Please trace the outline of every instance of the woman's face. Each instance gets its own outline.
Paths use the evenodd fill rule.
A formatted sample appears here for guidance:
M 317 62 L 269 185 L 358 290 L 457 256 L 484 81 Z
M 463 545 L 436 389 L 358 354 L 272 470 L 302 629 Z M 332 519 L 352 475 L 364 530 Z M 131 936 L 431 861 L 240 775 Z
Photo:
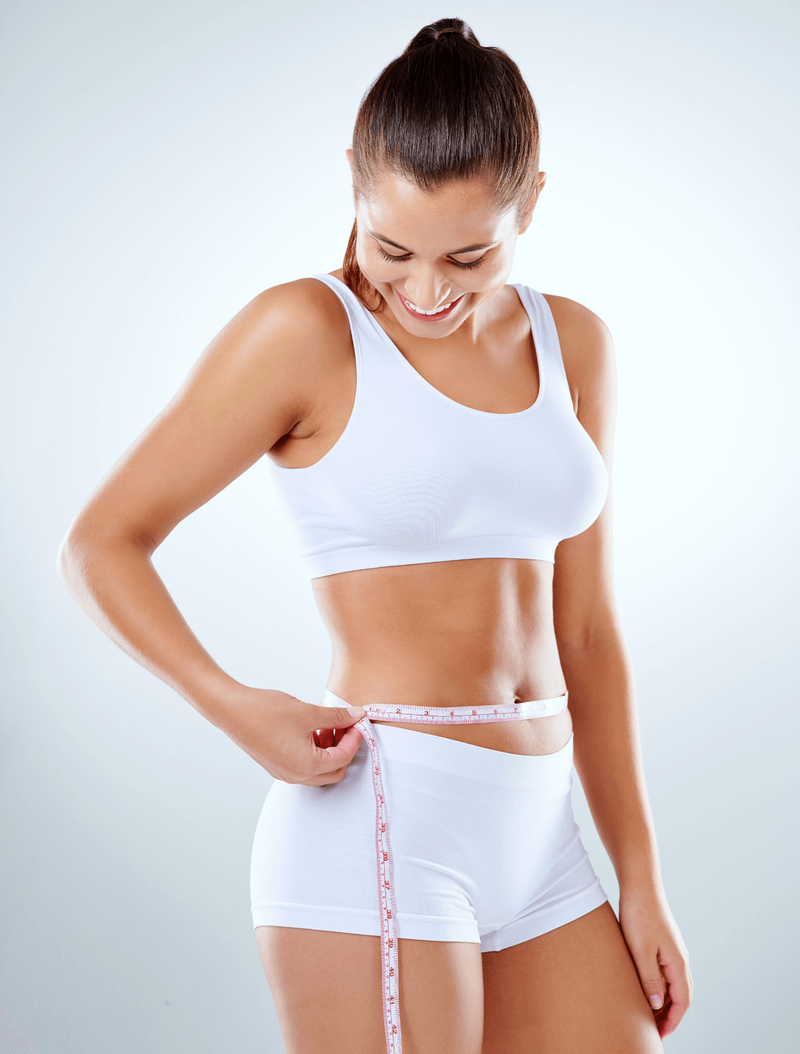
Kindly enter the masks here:
M 529 214 L 520 228 L 513 208 L 501 213 L 483 182 L 478 178 L 454 181 L 437 190 L 426 191 L 394 173 L 387 171 L 375 186 L 369 200 L 358 199 L 356 211 L 358 233 L 356 255 L 361 272 L 383 296 L 396 321 L 411 335 L 438 339 L 454 332 L 488 299 L 503 288 L 511 270 L 517 237 L 531 223 Z

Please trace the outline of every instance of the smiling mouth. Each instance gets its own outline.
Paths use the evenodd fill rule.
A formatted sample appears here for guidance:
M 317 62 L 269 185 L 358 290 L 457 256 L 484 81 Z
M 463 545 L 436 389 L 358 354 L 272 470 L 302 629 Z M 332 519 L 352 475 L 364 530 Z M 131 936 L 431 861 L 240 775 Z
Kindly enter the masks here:
M 399 299 L 409 314 L 416 319 L 427 322 L 440 320 L 448 316 L 458 305 L 466 294 L 463 294 L 457 298 L 443 305 L 439 308 L 429 312 L 422 311 L 395 290 Z

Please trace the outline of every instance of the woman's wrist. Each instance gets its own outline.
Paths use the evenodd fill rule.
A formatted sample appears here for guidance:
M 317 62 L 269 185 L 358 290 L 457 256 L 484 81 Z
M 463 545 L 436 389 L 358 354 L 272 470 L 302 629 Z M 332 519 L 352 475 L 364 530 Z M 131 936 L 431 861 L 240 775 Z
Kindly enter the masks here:
M 619 897 L 620 903 L 627 902 L 641 902 L 645 901 L 666 902 L 666 895 L 660 873 L 652 871 L 648 873 L 639 873 L 635 875 L 627 875 L 624 879 L 619 881 Z
M 191 686 L 186 685 L 180 693 L 196 710 L 212 724 L 224 731 L 227 723 L 233 713 L 240 708 L 247 695 L 252 692 L 253 688 L 245 685 L 218 668 L 207 672 L 199 673 Z
M 654 840 L 649 845 L 636 852 L 627 854 L 623 860 L 615 862 L 615 869 L 621 898 L 650 899 L 659 899 L 665 897 L 657 849 Z

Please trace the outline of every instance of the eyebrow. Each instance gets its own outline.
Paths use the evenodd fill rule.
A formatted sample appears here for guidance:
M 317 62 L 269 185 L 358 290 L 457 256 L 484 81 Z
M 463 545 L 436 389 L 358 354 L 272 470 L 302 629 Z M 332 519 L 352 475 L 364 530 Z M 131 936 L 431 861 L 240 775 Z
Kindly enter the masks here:
M 477 244 L 453 251 L 445 255 L 458 255 L 490 248 L 497 243 L 494 242 L 483 244 Z M 378 240 L 399 249 L 406 254 L 412 252 L 384 236 L 367 228 L 369 234 Z

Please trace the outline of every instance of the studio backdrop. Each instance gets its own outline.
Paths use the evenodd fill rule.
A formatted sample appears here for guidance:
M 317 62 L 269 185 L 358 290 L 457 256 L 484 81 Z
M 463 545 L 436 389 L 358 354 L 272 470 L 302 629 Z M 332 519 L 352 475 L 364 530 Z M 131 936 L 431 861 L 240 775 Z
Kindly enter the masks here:
M 798 144 L 800 7 L 778 0 L 467 2 L 453 10 L 414 0 L 401 5 L 215 0 L 5 0 L 1 23 L 3 188 L 2 357 L 2 713 L 0 766 L 0 1049 L 43 1054 L 282 1054 L 283 1044 L 252 931 L 248 882 L 253 831 L 272 778 L 186 702 L 114 647 L 70 599 L 56 573 L 56 552 L 71 521 L 103 475 L 170 399 L 207 343 L 246 302 L 267 287 L 340 267 L 354 212 L 346 150 L 359 101 L 375 76 L 427 22 L 456 15 L 517 60 L 538 106 L 547 183 L 509 279 L 584 303 L 606 322 L 615 340 L 620 380 L 614 494 L 616 580 L 623 625 L 636 669 L 646 770 L 669 900 L 690 952 L 696 1000 L 667 1047 L 676 1054 L 787 1054 L 797 1048 L 791 986 L 798 903 L 797 797 L 798 389 Z M 153 562 L 194 631 L 223 669 L 244 683 L 320 702 L 331 655 L 287 514 L 277 498 L 266 457 L 176 528 Z M 577 784 L 574 807 L 590 855 L 616 907 L 615 878 Z

